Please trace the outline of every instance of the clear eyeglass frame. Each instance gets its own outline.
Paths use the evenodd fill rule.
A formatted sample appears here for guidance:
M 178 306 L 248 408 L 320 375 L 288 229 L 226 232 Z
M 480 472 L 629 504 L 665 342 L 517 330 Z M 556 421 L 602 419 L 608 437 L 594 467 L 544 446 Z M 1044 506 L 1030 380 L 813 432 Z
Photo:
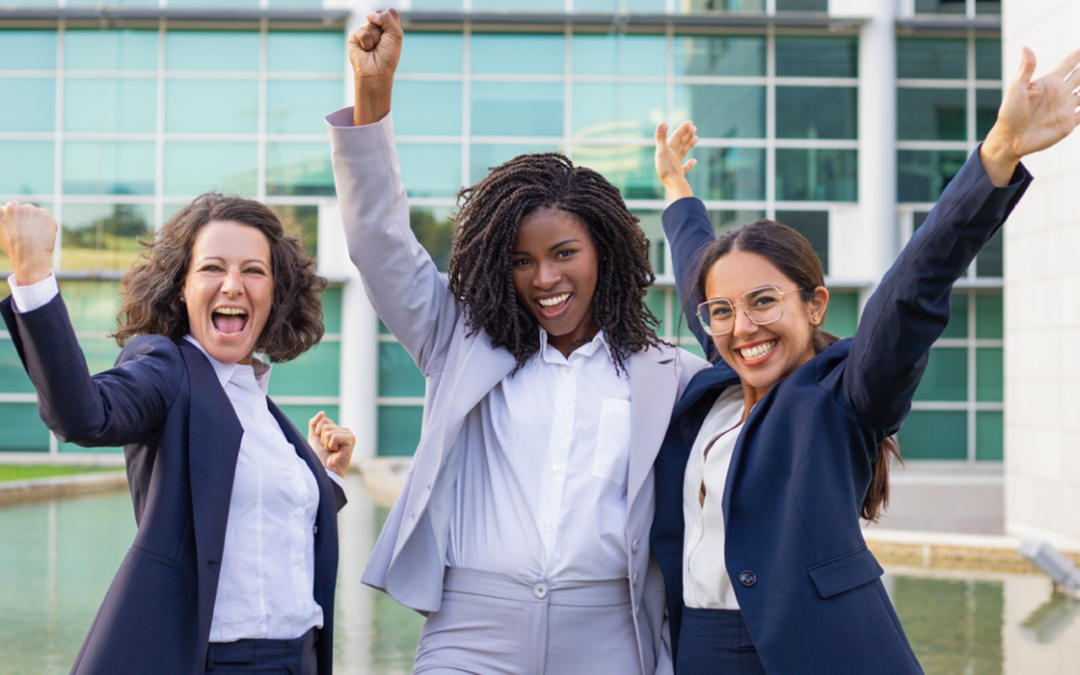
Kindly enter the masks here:
M 741 303 L 732 303 L 726 299 L 716 299 L 700 303 L 697 308 L 697 316 L 705 332 L 711 336 L 722 336 L 732 332 L 734 328 L 737 308 L 743 306 L 745 315 L 756 325 L 767 325 L 780 320 L 784 315 L 784 308 L 783 297 L 788 294 L 798 293 L 802 288 L 781 292 L 777 286 L 767 286 L 749 291 L 741 296 Z M 721 332 L 713 332 L 710 318 L 712 307 L 719 304 L 725 304 L 731 308 L 730 328 Z M 779 297 L 779 302 L 773 307 L 758 309 L 749 306 L 747 299 L 751 295 L 755 299 L 763 293 L 773 291 Z M 771 316 L 771 312 L 777 312 L 777 316 Z M 763 316 L 763 321 L 754 315 Z

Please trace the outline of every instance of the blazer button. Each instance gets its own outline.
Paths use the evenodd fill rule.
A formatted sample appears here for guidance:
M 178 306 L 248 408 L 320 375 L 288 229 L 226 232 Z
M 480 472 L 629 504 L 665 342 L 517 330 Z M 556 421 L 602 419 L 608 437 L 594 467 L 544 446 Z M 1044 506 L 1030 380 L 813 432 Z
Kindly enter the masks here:
M 632 543 L 631 549 L 632 553 L 636 554 L 639 550 L 640 546 L 640 541 L 639 539 L 635 539 Z
M 742 571 L 739 576 L 740 583 L 748 588 L 756 584 L 756 576 L 753 572 L 749 571 Z

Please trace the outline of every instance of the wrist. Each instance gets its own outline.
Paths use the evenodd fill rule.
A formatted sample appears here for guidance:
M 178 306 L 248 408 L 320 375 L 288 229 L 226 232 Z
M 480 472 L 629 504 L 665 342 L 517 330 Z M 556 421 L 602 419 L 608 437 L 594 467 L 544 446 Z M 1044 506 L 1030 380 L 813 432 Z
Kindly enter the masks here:
M 988 176 L 994 185 L 998 187 L 1007 186 L 1020 162 L 1021 157 L 1016 152 L 1010 139 L 995 125 L 981 146 L 979 152 L 981 162 Z
M 359 78 L 356 81 L 356 92 L 354 112 L 354 126 L 360 126 L 379 122 L 389 113 L 391 105 L 392 81 L 383 83 Z
M 670 203 L 686 197 L 693 197 L 693 192 L 688 182 L 684 176 L 662 179 L 661 181 Z
M 46 261 L 36 260 L 27 262 L 13 262 L 12 268 L 15 279 L 19 286 L 28 286 L 36 284 L 48 278 L 51 274 L 51 261 Z

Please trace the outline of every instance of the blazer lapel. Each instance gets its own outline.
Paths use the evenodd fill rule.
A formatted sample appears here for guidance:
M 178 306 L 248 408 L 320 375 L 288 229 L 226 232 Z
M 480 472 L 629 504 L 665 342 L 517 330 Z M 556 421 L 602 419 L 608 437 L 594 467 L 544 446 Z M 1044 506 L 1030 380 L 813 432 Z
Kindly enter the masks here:
M 631 395 L 631 407 L 630 424 L 631 430 L 627 488 L 627 506 L 633 504 L 652 467 L 670 422 L 670 412 L 675 404 L 682 367 L 670 359 L 659 362 L 648 352 L 639 352 L 629 359 L 629 368 Z

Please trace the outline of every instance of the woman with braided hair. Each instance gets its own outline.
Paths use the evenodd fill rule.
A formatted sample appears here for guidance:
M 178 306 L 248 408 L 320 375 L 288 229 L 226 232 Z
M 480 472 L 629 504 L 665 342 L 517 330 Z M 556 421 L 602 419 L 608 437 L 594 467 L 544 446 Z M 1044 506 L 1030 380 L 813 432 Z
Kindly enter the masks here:
M 356 105 L 327 116 L 336 185 L 350 253 L 377 313 L 415 360 L 426 379 L 424 424 L 411 471 L 378 540 L 362 580 L 428 616 L 417 651 L 414 673 L 526 673 L 653 675 L 659 666 L 671 670 L 661 639 L 664 594 L 659 569 L 650 560 L 648 534 L 654 512 L 653 464 L 678 394 L 704 361 L 659 341 L 644 296 L 653 279 L 645 237 L 617 191 L 604 177 L 557 154 L 524 155 L 497 167 L 477 185 L 463 190 L 448 278 L 443 278 L 412 232 L 393 140 L 389 96 L 403 38 L 395 10 L 368 15 L 368 24 L 350 36 L 348 47 L 356 78 Z

